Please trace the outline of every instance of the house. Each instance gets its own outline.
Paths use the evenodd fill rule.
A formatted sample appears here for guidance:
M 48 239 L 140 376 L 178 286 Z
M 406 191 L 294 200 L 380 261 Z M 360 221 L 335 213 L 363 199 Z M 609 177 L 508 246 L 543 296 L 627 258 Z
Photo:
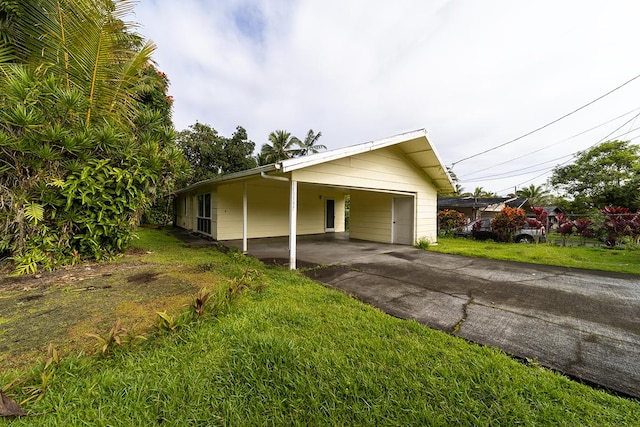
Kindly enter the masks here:
M 462 196 L 458 197 L 438 198 L 438 210 L 443 210 L 448 209 L 455 210 L 464 214 L 469 221 L 474 221 L 479 219 L 492 218 L 506 206 L 513 208 L 520 208 L 527 212 L 531 212 L 531 206 L 527 198 L 504 197 L 491 197 L 475 198 L 472 196 Z
M 437 193 L 453 191 L 451 178 L 423 129 L 353 146 L 285 160 L 272 164 L 199 182 L 175 192 L 176 226 L 202 233 L 220 241 L 242 239 L 243 251 L 248 251 L 248 238 L 289 236 L 290 267 L 295 269 L 296 235 L 341 232 L 345 231 L 345 200 L 349 199 L 349 238 L 409 245 L 423 237 L 435 242 L 437 235 Z
M 556 206 L 543 206 L 544 211 L 547 213 L 547 216 L 552 223 L 556 223 L 558 222 L 557 215 L 560 214 L 564 214 L 564 212 L 560 207 Z

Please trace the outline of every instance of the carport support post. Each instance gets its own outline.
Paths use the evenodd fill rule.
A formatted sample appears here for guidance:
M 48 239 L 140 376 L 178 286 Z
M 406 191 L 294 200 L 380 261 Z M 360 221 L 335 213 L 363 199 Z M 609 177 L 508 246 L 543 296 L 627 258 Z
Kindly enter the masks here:
M 289 267 L 292 271 L 296 269 L 296 261 L 297 241 L 296 237 L 297 233 L 297 181 L 292 179 L 290 183 L 290 201 L 289 224 L 289 248 L 290 254 Z
M 243 232 L 242 245 L 242 250 L 245 255 L 248 251 L 247 230 L 247 184 L 246 181 L 243 185 L 243 202 L 242 211 L 243 219 L 242 228 Z

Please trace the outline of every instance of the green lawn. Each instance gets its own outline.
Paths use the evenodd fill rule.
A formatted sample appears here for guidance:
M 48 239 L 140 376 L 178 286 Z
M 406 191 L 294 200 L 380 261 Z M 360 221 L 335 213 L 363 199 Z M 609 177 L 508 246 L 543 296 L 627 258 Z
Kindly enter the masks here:
M 625 426 L 640 425 L 640 403 L 585 386 L 538 366 L 521 364 L 499 350 L 483 347 L 409 321 L 397 319 L 309 280 L 300 274 L 264 265 L 235 253 L 224 255 L 208 249 L 185 249 L 159 231 L 142 230 L 141 246 L 154 252 L 145 256 L 146 262 L 165 263 L 167 270 L 180 263 L 206 267 L 234 280 L 224 279 L 206 286 L 224 290 L 243 281 L 242 272 L 250 271 L 252 288 L 236 293 L 237 298 L 215 316 L 211 314 L 172 332 L 157 333 L 133 347 L 116 348 L 112 355 L 68 357 L 44 371 L 53 375 L 41 400 L 23 405 L 31 412 L 43 415 L 7 421 L 0 419 L 0 425 L 57 426 L 136 426 L 159 425 L 177 426 L 312 425 L 460 425 L 464 426 L 495 425 Z M 18 401 L 44 385 L 41 366 L 28 375 L 15 372 L 0 372 L 0 385 L 8 385 L 17 377 L 27 381 L 9 388 Z
M 596 247 L 582 246 L 561 246 L 544 243 L 530 244 L 501 243 L 490 241 L 479 241 L 465 238 L 439 237 L 438 244 L 428 247 L 430 251 L 476 257 L 517 261 L 560 266 L 618 272 L 640 274 L 640 250 L 635 249 L 610 249 L 603 246 Z

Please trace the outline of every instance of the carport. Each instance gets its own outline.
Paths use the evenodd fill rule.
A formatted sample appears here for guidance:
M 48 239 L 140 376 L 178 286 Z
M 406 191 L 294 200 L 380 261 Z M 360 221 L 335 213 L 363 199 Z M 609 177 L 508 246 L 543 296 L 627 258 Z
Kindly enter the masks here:
M 288 236 L 289 267 L 296 269 L 297 236 L 345 232 L 345 203 L 349 204 L 349 236 L 354 239 L 385 243 L 412 245 L 419 237 L 435 241 L 437 236 L 437 192 L 452 190 L 451 179 L 423 130 L 419 130 L 380 140 L 316 154 L 284 160 L 277 163 L 197 183 L 176 192 L 176 225 L 207 235 L 219 241 L 241 240 L 243 253 L 249 251 L 250 238 Z

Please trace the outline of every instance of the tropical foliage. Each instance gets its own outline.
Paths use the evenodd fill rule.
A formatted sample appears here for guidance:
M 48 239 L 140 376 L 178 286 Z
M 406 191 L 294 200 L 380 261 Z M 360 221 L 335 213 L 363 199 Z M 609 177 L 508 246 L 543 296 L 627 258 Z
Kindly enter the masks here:
M 637 192 L 640 187 L 640 147 L 629 142 L 616 140 L 603 143 L 585 151 L 579 153 L 572 164 L 555 168 L 551 180 L 552 185 L 569 197 L 573 199 L 572 211 L 577 213 L 590 211 L 608 206 L 624 206 L 634 210 L 640 208 L 640 199 Z
M 170 121 L 170 99 L 163 93 L 159 105 L 150 102 L 151 86 L 159 83 L 155 69 L 149 67 L 154 46 L 133 33 L 122 19 L 131 12 L 132 2 L 103 0 L 59 0 L 55 2 L 2 2 L 0 20 L 9 23 L 0 29 L 0 128 L 0 248 L 14 259 L 17 273 L 28 273 L 87 257 L 97 259 L 117 253 L 127 246 L 143 213 L 170 182 L 183 164 L 183 158 L 174 145 L 174 134 Z
M 311 154 L 317 153 L 321 150 L 326 150 L 327 147 L 321 144 L 318 144 L 318 140 L 322 135 L 321 131 L 316 134 L 312 129 L 309 129 L 308 133 L 303 141 L 298 140 L 299 149 L 295 153 L 296 156 L 303 156 Z
M 230 138 L 222 136 L 214 128 L 209 125 L 196 122 L 187 129 L 178 133 L 177 143 L 191 167 L 190 174 L 179 184 L 187 185 L 221 175 L 240 171 L 252 168 L 257 165 L 256 161 L 252 156 L 255 146 L 253 142 L 249 140 L 245 129 L 239 125 Z
M 606 243 L 610 246 L 615 246 L 623 237 L 627 237 L 631 239 L 637 244 L 640 239 L 640 211 L 633 213 L 628 208 L 608 206 L 600 210 L 605 218 L 603 225 L 606 235 Z
M 438 212 L 438 222 L 439 230 L 445 234 L 448 235 L 452 234 L 455 229 L 464 226 L 466 223 L 465 215 L 461 212 L 454 210 L 446 209 Z
M 311 128 L 303 141 L 296 137 L 291 135 L 291 133 L 285 130 L 277 130 L 269 134 L 268 138 L 270 143 L 263 144 L 260 152 L 256 158 L 259 165 L 264 165 L 281 161 L 289 158 L 303 156 L 316 153 L 322 150 L 326 150 L 326 145 L 318 144 L 318 140 L 322 135 L 321 131 L 316 134 Z
M 469 192 L 462 193 L 461 195 L 462 197 L 466 197 L 483 198 L 498 197 L 498 196 L 495 192 L 487 191 L 482 187 L 476 187 L 473 193 Z
M 532 183 L 529 187 L 523 188 L 516 191 L 516 196 L 519 197 L 527 198 L 532 205 L 539 206 L 543 206 L 548 204 L 551 195 L 549 191 L 542 186 L 537 186 Z
M 491 227 L 500 241 L 509 242 L 513 241 L 513 237 L 518 229 L 522 228 L 526 221 L 526 216 L 524 210 L 517 208 L 512 208 L 506 205 L 493 219 L 491 222 Z
M 285 130 L 277 130 L 270 133 L 268 137 L 270 143 L 262 145 L 261 149 L 262 159 L 261 157 L 262 164 L 269 164 L 284 160 L 293 157 L 296 153 L 295 145 L 300 145 L 300 140 L 296 137 L 291 135 L 291 133 Z

